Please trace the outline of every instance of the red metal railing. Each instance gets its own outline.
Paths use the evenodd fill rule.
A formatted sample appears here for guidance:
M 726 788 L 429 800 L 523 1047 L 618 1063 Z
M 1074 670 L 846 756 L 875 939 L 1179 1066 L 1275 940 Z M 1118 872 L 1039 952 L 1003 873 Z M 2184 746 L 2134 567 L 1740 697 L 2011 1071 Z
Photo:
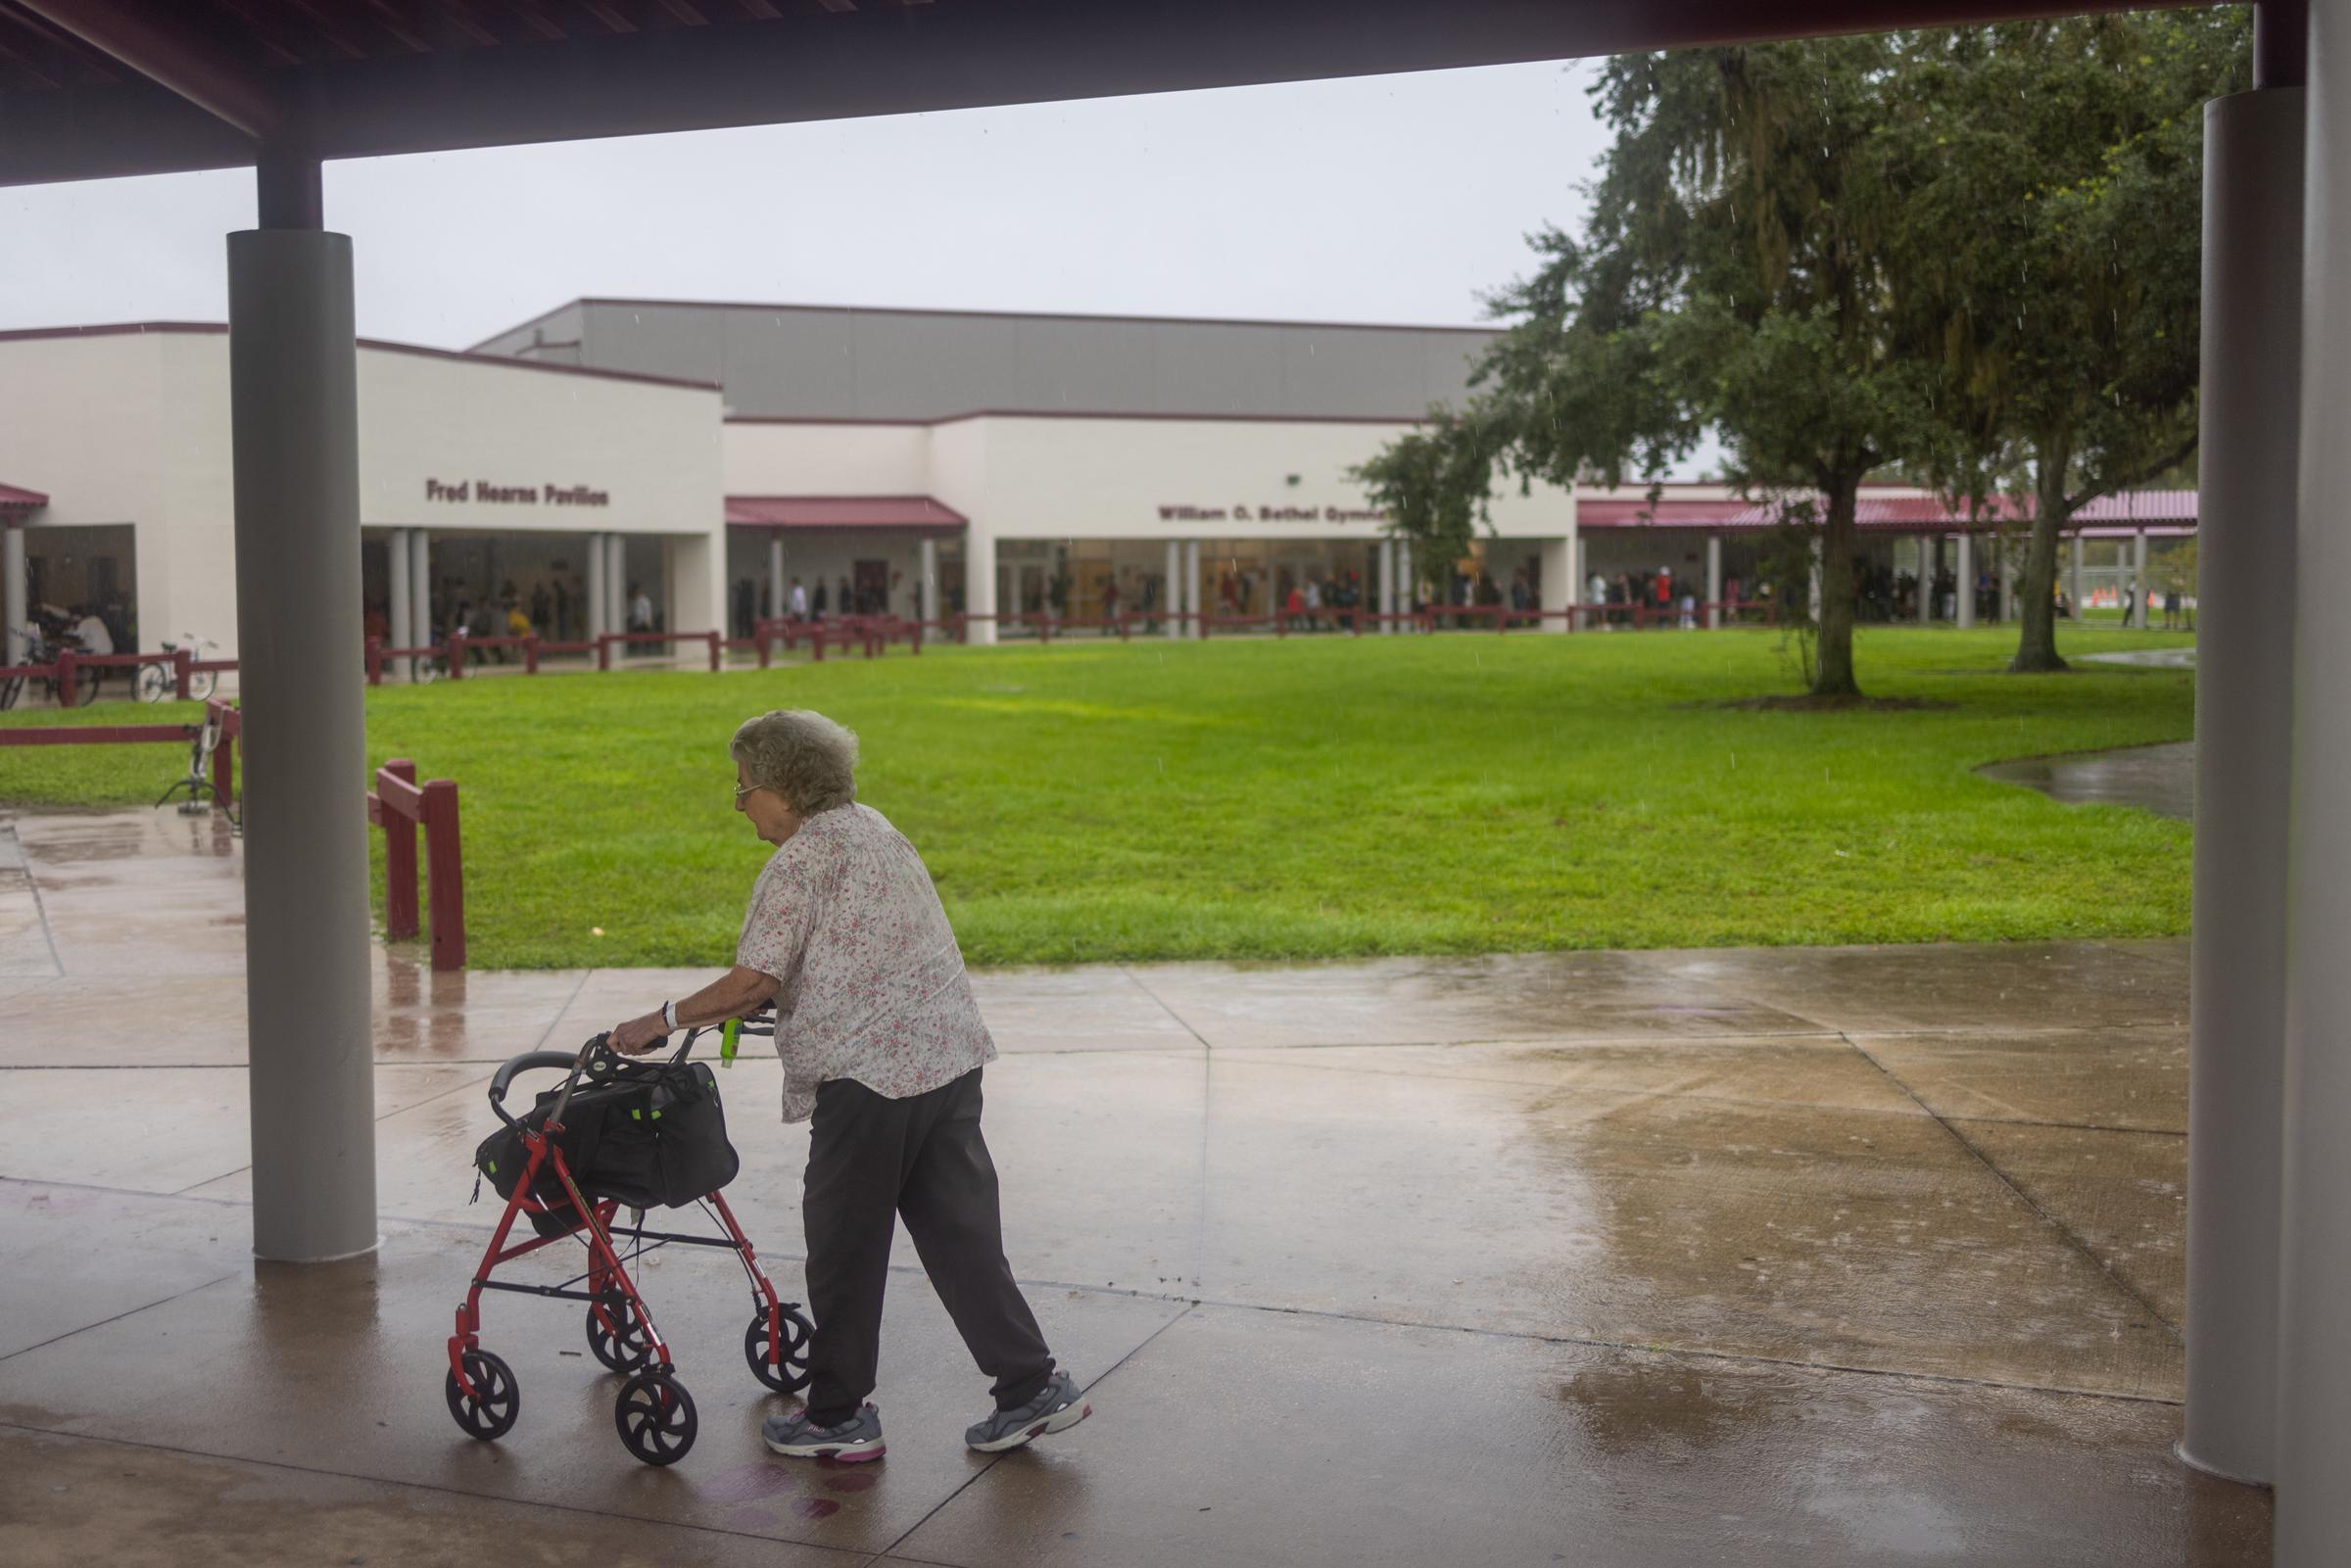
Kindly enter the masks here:
M 464 969 L 466 957 L 462 867 L 456 784 L 443 779 L 416 784 L 414 763 L 393 758 L 375 773 L 375 789 L 367 795 L 369 824 L 384 827 L 386 849 L 386 936 L 397 941 L 418 935 L 418 864 L 416 829 L 423 827 L 430 922 L 430 965 L 435 971 Z
M 189 743 L 196 736 L 199 725 L 154 723 L 135 725 L 67 725 L 0 728 L 0 746 L 26 746 L 82 744 Z M 206 701 L 206 723 L 219 725 L 219 742 L 212 755 L 213 781 L 221 801 L 235 802 L 234 742 L 241 734 L 241 714 L 237 708 L 216 697 Z M 0 670 L 0 678 L 14 672 Z

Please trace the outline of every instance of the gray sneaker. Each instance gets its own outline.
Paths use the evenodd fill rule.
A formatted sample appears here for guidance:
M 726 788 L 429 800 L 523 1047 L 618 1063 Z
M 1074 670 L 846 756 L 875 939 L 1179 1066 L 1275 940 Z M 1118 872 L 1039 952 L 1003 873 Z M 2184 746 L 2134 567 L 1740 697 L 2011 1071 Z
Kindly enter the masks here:
M 1000 1452 L 1024 1446 L 1038 1437 L 1064 1431 L 1091 1414 L 1091 1404 L 1083 1402 L 1077 1384 L 1067 1371 L 1056 1371 L 1038 1396 L 1018 1408 L 996 1410 L 988 1418 L 966 1429 L 967 1446 L 976 1451 Z
M 870 1402 L 862 1404 L 852 1418 L 829 1429 L 815 1426 L 805 1409 L 786 1415 L 768 1417 L 763 1424 L 763 1438 L 769 1449 L 780 1455 L 806 1458 L 832 1458 L 844 1464 L 882 1459 L 886 1451 L 878 1411 Z

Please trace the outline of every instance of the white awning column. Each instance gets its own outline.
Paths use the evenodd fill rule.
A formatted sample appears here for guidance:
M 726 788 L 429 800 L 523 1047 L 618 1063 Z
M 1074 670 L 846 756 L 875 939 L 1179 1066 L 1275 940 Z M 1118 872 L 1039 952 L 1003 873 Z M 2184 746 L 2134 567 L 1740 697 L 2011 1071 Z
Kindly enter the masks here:
M 2181 1452 L 2193 1465 L 2239 1479 L 2270 1481 L 2276 1446 L 2279 1166 L 2285 1024 L 2288 781 L 2291 765 L 2294 617 L 2277 613 L 2277 585 L 2295 582 L 2295 513 L 2300 384 L 2304 93 L 2299 87 L 2244 92 L 2207 104 L 2203 272 L 2199 590 L 2205 612 L 2198 647 L 2191 940 L 2186 1337 L 2187 1404 Z
M 406 635 L 410 646 L 428 646 L 434 641 L 431 596 L 430 535 L 426 529 L 409 530 L 409 567 L 411 575 L 410 605 L 412 619 Z
M 1917 620 L 1921 628 L 1930 625 L 1934 617 L 1935 571 L 1937 563 L 1938 542 L 1933 536 L 1921 534 L 1916 537 L 1918 554 Z
M 392 529 L 387 537 L 387 574 L 389 594 L 386 642 L 393 646 L 404 645 L 407 632 L 413 619 L 410 598 L 412 576 L 409 564 L 409 529 Z M 394 662 L 403 673 L 408 673 L 409 661 L 400 660 Z
M 1180 541 L 1171 540 L 1167 542 L 1164 583 L 1161 608 L 1166 612 L 1165 635 L 1171 638 L 1180 638 L 1185 635 L 1181 615 L 1183 607 L 1182 594 L 1183 546 Z
M 1193 617 L 1204 615 L 1202 605 L 1202 574 L 1201 544 L 1197 539 L 1184 542 L 1183 552 L 1184 610 Z M 1198 621 L 1187 622 L 1186 636 L 1198 637 L 1203 629 Z
M 1563 634 L 1572 630 L 1568 613 L 1574 599 L 1574 567 L 1577 541 L 1571 536 L 1543 541 L 1540 564 L 1540 607 L 1547 615 L 1538 628 L 1543 631 Z
M 2322 0 L 2310 17 L 2298 503 L 2288 838 L 2287 968 L 2283 1094 L 2279 1368 L 2274 1562 L 2283 1568 L 2339 1563 L 2351 1520 L 2351 1336 L 2343 1331 L 2351 1299 L 2351 966 L 2342 962 L 2346 933 L 2351 933 L 2351 819 L 2344 781 L 2351 778 L 2351 706 L 2342 699 L 2351 676 L 2351 618 L 2340 613 L 2340 585 L 2351 580 L 2351 21 L 2339 0 Z M 2223 611 L 2206 597 L 2202 628 L 2214 627 Z M 2214 506 L 2205 508 L 2216 529 L 2229 523 Z
M 2142 527 L 2135 532 L 2132 553 L 2132 608 L 2129 624 L 2133 630 L 2145 630 L 2149 624 L 2147 612 L 2147 531 Z
M 262 227 L 228 236 L 234 536 L 244 734 L 246 962 L 255 1255 L 267 1260 L 319 1261 L 372 1251 L 377 1239 L 367 842 L 360 790 L 366 769 L 355 338 L 350 237 L 322 230 L 317 164 L 264 151 L 259 178 Z
M 0 522 L 0 664 L 17 664 L 25 656 L 24 638 L 27 623 L 27 577 L 24 526 L 22 522 Z
M 608 630 L 618 633 L 628 631 L 628 589 L 626 559 L 626 540 L 624 535 L 615 532 L 604 535 L 606 561 L 604 575 L 606 597 L 605 617 Z
M 976 525 L 968 531 L 966 540 L 965 597 L 966 613 L 973 618 L 968 624 L 968 642 L 977 645 L 994 645 L 998 640 L 998 627 L 992 618 L 997 612 L 997 585 L 996 547 L 993 536 Z
M 939 589 L 938 543 L 936 537 L 925 536 L 921 542 L 919 563 L 919 594 L 917 615 L 925 623 L 936 623 L 943 620 L 941 595 Z M 778 614 L 782 613 L 783 599 L 778 598 Z
M 2071 539 L 2070 573 L 2068 588 L 2068 601 L 2072 608 L 2074 618 L 2079 621 L 2084 613 L 2082 596 L 2085 548 L 2081 534 L 2077 531 Z
M 592 641 L 611 629 L 607 619 L 608 597 L 605 580 L 608 555 L 603 533 L 592 533 L 587 538 L 585 585 L 587 635 Z
M 768 604 L 770 617 L 781 619 L 785 615 L 787 607 L 784 543 L 782 529 L 770 531 L 767 543 Z M 935 543 L 926 537 L 924 541 L 924 580 L 928 583 L 935 565 Z
M 1955 577 L 1955 624 L 1962 629 L 1972 629 L 1976 621 L 1974 541 L 1972 533 L 1962 532 L 1957 535 Z
M 1707 630 L 1718 630 L 1722 623 L 1720 603 L 1723 586 L 1722 557 L 1722 540 L 1720 534 L 1709 534 L 1706 539 L 1705 555 L 1705 598 L 1707 605 L 1705 624 Z

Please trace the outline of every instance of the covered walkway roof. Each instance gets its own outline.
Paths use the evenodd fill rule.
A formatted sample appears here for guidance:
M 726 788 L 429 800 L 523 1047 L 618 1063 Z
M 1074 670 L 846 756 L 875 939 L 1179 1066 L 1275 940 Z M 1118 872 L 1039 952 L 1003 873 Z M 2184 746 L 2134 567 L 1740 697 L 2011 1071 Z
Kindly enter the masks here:
M 969 518 L 928 496 L 861 497 L 769 496 L 731 496 L 726 499 L 726 521 L 730 527 L 798 530 L 852 530 L 862 532 L 912 532 L 944 535 L 959 533 L 968 526 Z
M 322 159 L 354 158 L 1572 58 L 1634 50 L 2123 8 L 2116 0 L 1688 0 L 1660 6 L 1610 0 L 617 0 L 560 4 L 496 0 L 0 0 L 0 185 L 255 165 L 263 143 Z
M 1807 497 L 1756 501 L 1742 499 L 1659 497 L 1655 499 L 1612 497 L 1579 499 L 1577 513 L 1580 528 L 1615 529 L 1653 527 L 1730 531 L 1771 528 Z M 1992 498 L 1972 513 L 1964 502 L 1919 491 L 1864 496 L 1857 502 L 1856 524 L 1865 531 L 1895 533 L 1944 533 L 1998 527 L 2030 520 L 2037 508 L 2031 499 Z M 2134 532 L 2140 528 L 2172 532 L 2194 529 L 2198 519 L 2198 493 L 2191 490 L 2126 491 L 2088 501 L 2068 520 L 2068 531 L 2095 535 Z M 1811 505 L 1825 505 L 1819 498 L 1809 498 Z
M 0 512 L 26 512 L 47 506 L 50 499 L 46 494 L 0 482 Z

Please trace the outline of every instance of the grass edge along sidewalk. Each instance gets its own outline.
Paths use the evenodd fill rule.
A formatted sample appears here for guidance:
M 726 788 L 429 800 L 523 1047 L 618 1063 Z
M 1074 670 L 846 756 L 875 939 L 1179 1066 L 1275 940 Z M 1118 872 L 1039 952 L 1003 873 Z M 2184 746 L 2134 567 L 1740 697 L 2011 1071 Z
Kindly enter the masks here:
M 1351 639 L 935 650 L 937 656 L 747 671 L 382 689 L 368 694 L 369 767 L 400 754 L 465 788 L 470 941 L 476 966 L 704 965 L 724 960 L 763 851 L 731 809 L 726 738 L 740 719 L 770 706 L 816 706 L 861 733 L 860 793 L 921 845 L 974 964 L 1325 958 L 1530 950 L 2179 935 L 2188 927 L 2188 828 L 2126 807 L 2065 807 L 1971 771 L 2003 758 L 2182 739 L 2193 732 L 2190 674 L 2084 664 L 2065 677 L 2004 676 L 2010 631 L 1865 631 L 1862 665 L 1871 694 L 1950 704 L 1898 712 L 1759 713 L 1721 705 L 1794 688 L 1778 637 L 1760 633 Z M 0 752 L 0 806 L 146 805 L 168 780 L 161 748 L 46 747 Z M 2178 637 L 2085 630 L 2068 635 L 2068 653 L 2183 644 Z M 98 723 L 120 714 L 9 713 L 3 722 Z

